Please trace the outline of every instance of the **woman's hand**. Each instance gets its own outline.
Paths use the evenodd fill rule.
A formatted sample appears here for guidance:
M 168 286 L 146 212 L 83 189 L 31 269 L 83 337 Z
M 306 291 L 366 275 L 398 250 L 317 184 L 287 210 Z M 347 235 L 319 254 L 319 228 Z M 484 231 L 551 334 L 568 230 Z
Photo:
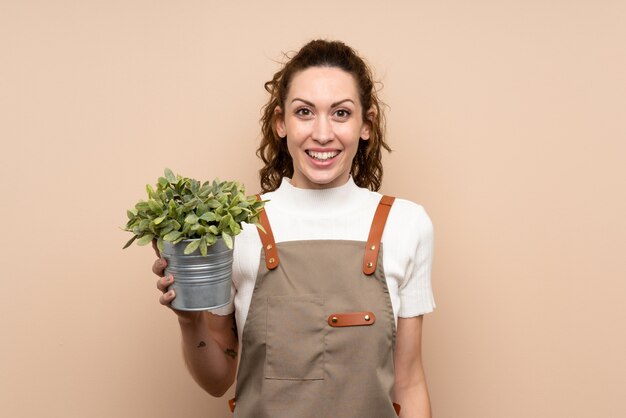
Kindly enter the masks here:
M 172 308 L 171 304 L 176 296 L 174 290 L 169 288 L 174 282 L 174 278 L 171 274 L 166 276 L 164 271 L 167 265 L 167 261 L 161 256 L 156 244 L 156 240 L 153 240 L 152 245 L 158 258 L 153 264 L 152 269 L 153 273 L 160 277 L 157 281 L 157 287 L 162 293 L 158 301 L 163 305 L 169 308 L 176 313 L 181 323 L 191 323 L 197 321 L 201 314 L 201 312 L 191 311 L 183 311 Z
M 217 397 L 222 396 L 233 383 L 236 375 L 238 342 L 234 313 L 223 316 L 215 315 L 205 311 L 183 311 L 172 308 L 171 304 L 176 296 L 174 290 L 169 288 L 174 282 L 174 278 L 170 275 L 165 276 L 164 271 L 168 262 L 162 258 L 154 240 L 153 247 L 158 258 L 153 264 L 152 271 L 158 276 L 157 287 L 162 293 L 159 299 L 160 303 L 175 312 L 178 317 L 182 338 L 183 353 L 189 372 L 197 383 L 210 394 Z

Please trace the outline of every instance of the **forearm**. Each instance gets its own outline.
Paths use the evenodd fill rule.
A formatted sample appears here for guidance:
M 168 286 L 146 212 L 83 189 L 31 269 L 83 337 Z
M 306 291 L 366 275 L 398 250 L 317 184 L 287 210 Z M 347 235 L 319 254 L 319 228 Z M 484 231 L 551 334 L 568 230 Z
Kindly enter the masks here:
M 237 364 L 238 346 L 236 331 L 233 316 L 223 317 L 215 316 L 205 311 L 193 321 L 179 320 L 181 330 L 183 354 L 188 370 L 196 382 L 211 395 L 219 397 L 223 395 L 232 384 L 235 378 Z
M 396 402 L 401 405 L 401 409 L 400 418 L 432 418 L 431 408 L 427 386 L 425 379 L 422 378 L 418 381 L 404 386 L 405 387 L 396 387 Z
M 421 355 L 421 339 L 423 316 L 409 318 L 399 318 L 398 322 L 395 358 L 395 401 L 401 405 L 401 418 L 432 418 L 431 409 L 427 385 Z

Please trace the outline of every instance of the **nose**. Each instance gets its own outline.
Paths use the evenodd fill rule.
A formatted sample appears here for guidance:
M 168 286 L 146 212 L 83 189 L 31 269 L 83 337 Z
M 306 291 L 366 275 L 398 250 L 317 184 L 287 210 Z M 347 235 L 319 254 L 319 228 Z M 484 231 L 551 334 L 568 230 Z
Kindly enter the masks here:
M 333 132 L 331 122 L 327 118 L 323 117 L 315 118 L 312 135 L 312 139 L 321 144 L 324 144 L 331 141 L 333 138 Z

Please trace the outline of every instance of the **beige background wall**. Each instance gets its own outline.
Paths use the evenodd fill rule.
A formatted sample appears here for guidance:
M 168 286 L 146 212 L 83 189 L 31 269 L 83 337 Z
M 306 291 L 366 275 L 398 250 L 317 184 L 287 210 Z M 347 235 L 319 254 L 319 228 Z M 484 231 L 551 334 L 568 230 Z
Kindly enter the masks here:
M 167 165 L 184 176 L 238 178 L 256 192 L 258 117 L 265 96 L 262 86 L 275 70 L 282 51 L 293 50 L 315 36 L 345 40 L 369 58 L 384 86 L 382 96 L 389 105 L 389 137 L 395 152 L 387 157 L 384 191 L 423 203 L 435 223 L 436 250 L 433 280 L 438 309 L 425 320 L 424 353 L 435 418 L 626 417 L 625 254 L 626 244 L 626 1 L 582 1 L 363 1 L 324 2 L 0 0 L 1 279 L 0 405 L 6 417 L 229 417 L 224 399 L 212 399 L 193 384 L 182 364 L 176 318 L 158 304 L 149 248 L 120 249 L 129 236 L 117 228 L 125 223 L 125 209 L 133 205 Z

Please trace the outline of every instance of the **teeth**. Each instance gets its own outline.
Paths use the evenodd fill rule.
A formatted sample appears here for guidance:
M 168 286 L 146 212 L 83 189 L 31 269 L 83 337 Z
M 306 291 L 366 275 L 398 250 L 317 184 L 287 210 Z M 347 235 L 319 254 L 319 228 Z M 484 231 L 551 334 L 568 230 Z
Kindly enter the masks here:
M 334 158 L 339 153 L 338 151 L 328 152 L 321 152 L 307 151 L 308 155 L 316 159 L 321 160 L 327 160 L 331 158 Z

